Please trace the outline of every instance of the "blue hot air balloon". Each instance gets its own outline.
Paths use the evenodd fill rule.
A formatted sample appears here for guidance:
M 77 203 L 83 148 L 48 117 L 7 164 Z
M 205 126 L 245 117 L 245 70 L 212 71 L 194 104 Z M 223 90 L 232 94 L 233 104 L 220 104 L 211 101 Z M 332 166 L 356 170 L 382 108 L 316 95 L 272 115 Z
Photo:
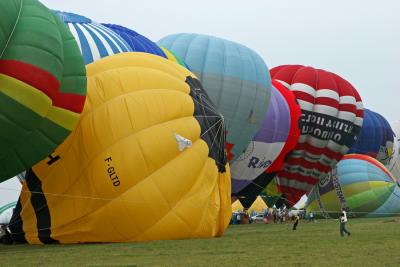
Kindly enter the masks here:
M 364 154 L 374 158 L 381 162 L 382 164 L 387 165 L 389 164 L 394 152 L 394 143 L 395 135 L 390 125 L 386 119 L 381 115 L 375 112 L 365 108 L 364 113 L 364 119 L 362 127 L 359 135 L 357 140 L 351 148 L 348 153 L 349 154 L 355 153 L 360 154 Z
M 241 44 L 216 37 L 198 34 L 188 33 L 182 33 L 167 36 L 160 40 L 158 44 L 168 49 L 182 59 L 196 75 L 200 80 L 211 99 L 215 104 L 224 117 L 227 131 L 226 144 L 229 159 L 232 160 L 238 157 L 246 148 L 260 127 L 269 105 L 271 90 L 271 81 L 268 69 L 264 61 L 256 52 Z
M 124 39 L 133 51 L 140 52 L 144 52 L 153 54 L 158 55 L 162 57 L 167 58 L 167 57 L 160 47 L 155 43 L 150 40 L 146 37 L 128 28 L 119 25 L 111 24 L 103 24 L 104 26 L 110 29 L 123 39 Z

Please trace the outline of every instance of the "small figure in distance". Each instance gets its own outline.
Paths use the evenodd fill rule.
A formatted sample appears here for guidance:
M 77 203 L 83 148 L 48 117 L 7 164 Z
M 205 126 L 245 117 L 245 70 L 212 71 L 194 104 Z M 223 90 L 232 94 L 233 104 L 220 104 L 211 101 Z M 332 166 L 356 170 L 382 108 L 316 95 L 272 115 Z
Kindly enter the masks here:
M 311 211 L 309 215 L 309 222 L 314 222 L 314 215 L 312 211 Z
M 300 217 L 299 216 L 297 213 L 294 218 L 293 230 L 296 230 L 297 226 L 299 222 Z
M 341 208 L 341 213 L 339 217 L 340 227 L 340 234 L 343 238 L 345 232 L 349 237 L 351 234 L 346 228 L 347 216 L 346 212 L 344 208 Z

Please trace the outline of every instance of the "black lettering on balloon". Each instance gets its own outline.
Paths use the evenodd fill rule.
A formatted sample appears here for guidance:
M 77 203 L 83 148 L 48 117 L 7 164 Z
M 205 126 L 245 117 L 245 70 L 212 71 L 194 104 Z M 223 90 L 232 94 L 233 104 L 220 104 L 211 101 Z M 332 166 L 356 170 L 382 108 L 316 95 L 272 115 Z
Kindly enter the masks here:
M 309 135 L 315 138 L 322 140 L 333 140 L 340 145 L 343 146 L 351 147 L 356 140 L 355 136 L 359 133 L 360 127 L 349 121 L 324 114 L 312 112 L 306 110 L 302 110 L 302 114 L 299 123 L 300 129 L 302 135 Z
M 107 173 L 112 182 L 113 186 L 115 186 L 115 187 L 120 185 L 120 181 L 119 178 L 116 173 L 115 168 L 116 167 L 111 166 L 112 162 L 112 158 L 110 157 L 107 158 L 103 160 L 107 163 L 106 171 L 107 169 Z

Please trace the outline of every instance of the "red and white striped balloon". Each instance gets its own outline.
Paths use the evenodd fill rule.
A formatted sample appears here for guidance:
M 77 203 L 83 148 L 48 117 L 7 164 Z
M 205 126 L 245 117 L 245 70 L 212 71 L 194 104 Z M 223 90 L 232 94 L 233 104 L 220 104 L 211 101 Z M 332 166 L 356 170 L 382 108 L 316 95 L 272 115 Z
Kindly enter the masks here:
M 324 70 L 298 65 L 281 65 L 270 70 L 271 77 L 277 80 L 295 93 L 301 108 L 300 130 L 301 135 L 293 152 L 286 158 L 284 168 L 277 176 L 278 190 L 285 194 L 293 206 L 305 193 L 331 170 L 355 142 L 363 121 L 363 107 L 361 99 L 357 91 L 348 81 L 333 73 Z

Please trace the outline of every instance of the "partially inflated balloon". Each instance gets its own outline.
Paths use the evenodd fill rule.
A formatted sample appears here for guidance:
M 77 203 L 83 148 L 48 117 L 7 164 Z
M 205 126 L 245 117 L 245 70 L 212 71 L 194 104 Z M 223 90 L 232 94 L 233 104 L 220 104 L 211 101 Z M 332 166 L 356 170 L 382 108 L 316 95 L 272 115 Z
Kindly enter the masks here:
M 102 26 L 103 25 L 115 32 L 119 36 L 126 41 L 126 43 L 131 47 L 132 51 L 149 53 L 161 56 L 167 58 L 165 54 L 159 46 L 150 40 L 146 37 L 132 30 L 122 26 L 113 24 L 104 24 L 103 22 Z
M 244 153 L 231 163 L 232 190 L 232 194 L 236 194 L 248 186 L 275 161 L 284 146 L 288 136 L 290 127 L 290 118 L 289 107 L 284 98 L 277 89 L 273 87 L 269 107 L 260 128 L 248 146 Z
M 58 16 L 62 19 L 69 29 L 79 46 L 81 53 L 84 58 L 85 64 L 88 64 L 101 58 L 115 54 L 125 52 L 134 51 L 125 40 L 112 30 L 83 16 L 67 12 L 53 11 Z
M 238 157 L 245 149 L 256 133 L 260 126 L 268 108 L 271 91 L 271 83 L 268 69 L 263 60 L 256 52 L 243 45 L 223 39 L 206 35 L 183 33 L 166 36 L 157 43 L 165 47 L 184 60 L 189 67 L 199 78 L 211 99 L 224 116 L 227 132 L 227 144 L 228 156 L 230 160 Z
M 0 181 L 10 178 L 27 169 L 47 156 L 65 139 L 74 128 L 77 123 L 85 101 L 86 89 L 86 81 L 84 64 L 77 45 L 68 30 L 58 18 L 47 8 L 35 0 L 2 0 L 0 4 L 0 114 Z
M 175 239 L 219 236 L 225 231 L 230 219 L 230 175 L 224 150 L 224 136 L 223 119 L 211 102 L 199 82 L 193 74 L 181 66 L 161 57 L 145 53 L 121 53 L 97 61 L 87 66 L 88 80 L 88 99 L 81 119 L 77 128 L 65 142 L 57 148 L 50 160 L 45 160 L 36 165 L 28 172 L 14 216 L 9 226 L 14 240 L 36 243 L 123 242 L 164 239 Z
M 279 189 L 293 205 L 322 178 L 331 170 L 354 143 L 362 125 L 363 115 L 363 109 L 361 99 L 355 88 L 347 81 L 335 74 L 324 70 L 298 65 L 283 65 L 271 69 L 271 76 L 293 91 L 299 102 L 302 113 L 300 121 L 301 136 L 294 150 L 285 161 L 284 170 L 279 173 L 277 179 Z
M 307 201 L 307 211 L 313 211 L 323 216 L 337 217 L 342 207 L 348 211 L 349 216 L 362 217 L 375 217 L 392 216 L 397 215 L 400 211 L 400 188 L 395 179 L 385 167 L 378 161 L 366 155 L 356 154 L 348 154 L 339 162 L 335 170 L 312 189 Z
M 298 126 L 301 113 L 300 107 L 293 93 L 288 89 L 278 82 L 274 80 L 272 82 L 274 88 L 284 97 L 285 101 L 288 106 L 289 110 L 290 122 L 290 126 L 288 134 L 283 147 L 275 160 L 255 179 L 245 187 L 235 194 L 240 197 L 240 200 L 247 209 L 256 198 L 263 190 L 274 178 L 276 176 L 277 172 L 281 170 L 284 164 L 284 160 L 286 156 L 294 149 L 298 141 L 300 135 L 300 131 Z M 273 105 L 272 100 L 270 106 Z M 280 117 L 281 113 L 277 115 Z
M 357 140 L 348 152 L 348 154 L 354 153 L 361 154 L 365 154 L 370 156 L 376 159 L 385 165 L 388 165 L 393 156 L 394 148 L 394 143 L 395 135 L 390 125 L 386 119 L 381 115 L 368 109 L 364 109 L 364 118 L 362 127 L 359 135 Z

